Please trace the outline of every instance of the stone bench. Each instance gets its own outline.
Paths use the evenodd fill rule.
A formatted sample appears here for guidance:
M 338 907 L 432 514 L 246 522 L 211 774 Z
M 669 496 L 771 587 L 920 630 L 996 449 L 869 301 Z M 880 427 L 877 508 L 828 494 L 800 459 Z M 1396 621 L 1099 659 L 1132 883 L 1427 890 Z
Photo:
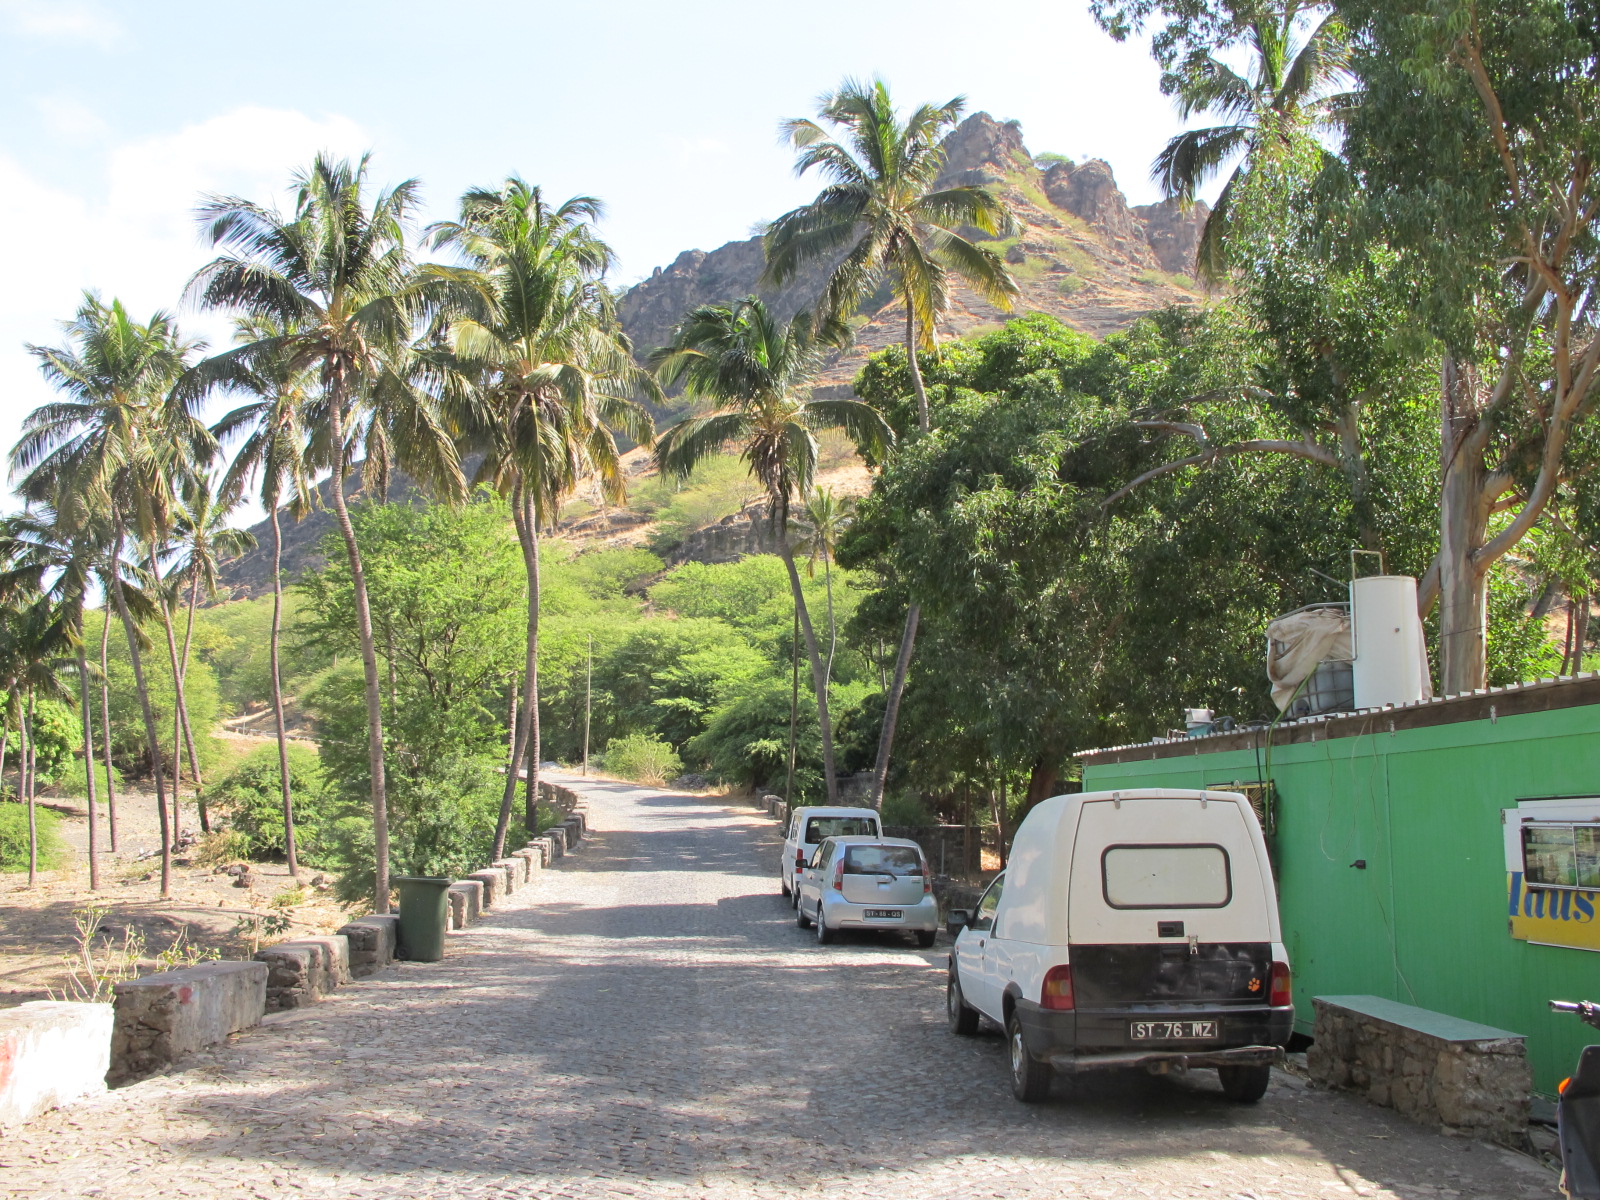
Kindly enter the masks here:
M 553 826 L 542 832 L 539 839 L 545 841 L 550 848 L 550 855 L 552 860 L 564 857 L 568 849 L 568 839 L 567 830 L 561 826 Z
M 569 817 L 558 826 L 567 831 L 567 847 L 569 851 L 577 849 L 585 835 L 581 819 L 576 817 Z
M 481 911 L 491 911 L 503 900 L 506 889 L 506 876 L 504 870 L 499 868 L 486 868 L 467 875 L 464 879 L 478 881 L 482 886 Z
M 269 967 L 265 1008 L 270 1012 L 299 1007 L 316 1002 L 351 980 L 349 941 L 346 935 L 305 937 L 263 948 L 253 958 Z
M 36 1001 L 0 1011 L 0 1129 L 22 1124 L 42 1112 L 65 1105 L 79 1098 L 104 1092 L 109 1067 L 114 1015 L 111 1004 Z
M 228 1036 L 259 1023 L 265 1011 L 269 968 L 265 962 L 214 961 L 116 984 L 108 1082 L 113 1085 L 136 1079 L 168 1066 L 183 1055 L 224 1041 Z
M 478 920 L 482 911 L 483 886 L 481 881 L 474 879 L 465 879 L 451 884 L 447 892 L 450 908 L 450 928 L 459 930 Z
M 1470 1135 L 1510 1145 L 1519 1145 L 1526 1133 L 1533 1082 L 1522 1035 L 1371 995 L 1314 997 L 1314 1042 L 1307 1054 L 1308 1073 L 1316 1084 L 1362 1092 L 1371 1102 L 1393 1108 L 1409 1116 Z
M 398 916 L 394 914 L 375 914 L 349 923 L 339 929 L 338 934 L 346 938 L 348 950 L 348 968 L 352 976 L 359 978 L 368 976 L 388 966 L 397 957 L 398 931 Z

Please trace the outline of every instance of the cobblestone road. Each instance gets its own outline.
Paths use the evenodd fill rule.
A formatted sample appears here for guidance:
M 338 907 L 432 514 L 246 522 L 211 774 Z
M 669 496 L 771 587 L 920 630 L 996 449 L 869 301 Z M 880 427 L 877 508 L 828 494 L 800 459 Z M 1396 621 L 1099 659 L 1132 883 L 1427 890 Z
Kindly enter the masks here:
M 314 1008 L 289 1014 L 168 1076 L 154 1078 L 0 1136 L 0 1194 L 33 1197 L 779 1197 L 1199 1197 L 1265 1200 L 1283 1197 L 1553 1197 L 1553 1177 L 1526 1158 L 1434 1134 L 1389 1113 L 1282 1078 L 1258 1107 L 1227 1104 L 1208 1072 L 1186 1081 L 1142 1078 L 1102 1082 L 1031 1109 L 1010 1099 L 999 1038 L 953 1039 L 942 1025 L 943 944 L 929 953 L 861 936 L 824 949 L 796 928 L 774 885 L 775 826 L 750 810 L 610 783 L 590 785 L 593 839 L 481 925 L 453 938 L 444 963 L 401 965 Z

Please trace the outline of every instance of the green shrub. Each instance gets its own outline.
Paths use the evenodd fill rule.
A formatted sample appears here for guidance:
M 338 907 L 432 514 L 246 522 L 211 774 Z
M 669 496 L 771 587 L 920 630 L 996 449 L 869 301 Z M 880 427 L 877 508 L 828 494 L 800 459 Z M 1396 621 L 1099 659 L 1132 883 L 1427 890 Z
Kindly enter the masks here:
M 243 839 L 243 854 L 250 857 L 282 857 L 285 853 L 280 766 L 276 744 L 256 748 L 208 792 L 210 802 L 227 813 L 230 828 Z M 291 791 L 295 820 L 297 858 L 308 863 L 318 860 L 328 816 L 328 796 L 318 754 L 305 746 L 288 746 Z
M 603 756 L 603 767 L 608 773 L 647 784 L 660 785 L 683 773 L 683 762 L 670 744 L 645 734 L 632 734 L 610 740 Z
M 0 801 L 0 871 L 27 870 L 29 856 L 28 807 L 22 802 Z M 35 805 L 35 812 L 38 847 L 38 867 L 42 870 L 54 869 L 60 862 L 64 848 L 58 828 L 58 819 L 55 813 L 41 806 Z

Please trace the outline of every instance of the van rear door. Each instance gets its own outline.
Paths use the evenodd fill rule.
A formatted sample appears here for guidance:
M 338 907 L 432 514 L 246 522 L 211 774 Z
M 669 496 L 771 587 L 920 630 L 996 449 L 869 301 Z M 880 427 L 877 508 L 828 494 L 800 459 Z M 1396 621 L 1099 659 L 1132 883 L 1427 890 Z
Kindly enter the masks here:
M 1078 1007 L 1088 1009 L 1177 1002 L 1264 1003 L 1271 980 L 1272 892 L 1256 853 L 1250 819 L 1236 802 L 1174 797 L 1091 801 L 1082 805 L 1072 856 L 1068 919 L 1070 961 Z

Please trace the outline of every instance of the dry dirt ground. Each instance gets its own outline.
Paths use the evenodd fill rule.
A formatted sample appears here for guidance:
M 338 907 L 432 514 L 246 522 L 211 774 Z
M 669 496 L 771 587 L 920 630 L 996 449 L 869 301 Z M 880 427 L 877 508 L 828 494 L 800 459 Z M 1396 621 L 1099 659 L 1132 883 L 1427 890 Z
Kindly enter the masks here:
M 203 950 L 218 949 L 223 957 L 250 957 L 255 913 L 266 912 L 273 897 L 295 886 L 283 864 L 253 863 L 249 875 L 250 887 L 236 887 L 234 878 L 194 862 L 194 845 L 175 855 L 171 898 L 160 897 L 158 816 L 152 791 L 132 790 L 118 795 L 118 850 L 111 854 L 104 800 L 98 806 L 101 871 L 99 893 L 89 890 L 87 864 L 87 812 L 83 800 L 57 799 L 42 802 L 61 818 L 60 827 L 67 850 L 61 870 L 41 872 L 36 888 L 28 889 L 26 873 L 0 873 L 0 1008 L 47 997 L 47 989 L 62 987 L 67 977 L 62 959 L 79 951 L 74 914 L 92 901 L 108 907 L 97 943 L 123 946 L 124 930 L 143 935 L 149 957 L 167 949 L 180 939 Z M 288 911 L 291 927 L 263 939 L 274 942 L 309 932 L 330 932 L 350 918 L 327 891 L 305 886 L 306 901 Z M 199 831 L 198 813 L 188 797 L 181 812 L 184 831 Z M 318 872 L 301 868 L 301 882 L 306 885 Z

